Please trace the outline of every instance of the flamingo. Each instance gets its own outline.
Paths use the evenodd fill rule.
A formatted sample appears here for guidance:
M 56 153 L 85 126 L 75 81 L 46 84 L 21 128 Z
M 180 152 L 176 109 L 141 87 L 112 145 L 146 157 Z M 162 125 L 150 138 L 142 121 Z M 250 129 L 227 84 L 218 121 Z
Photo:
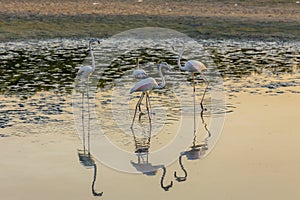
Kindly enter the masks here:
M 182 42 L 181 42 L 183 45 L 182 51 L 178 54 L 178 58 L 177 61 L 178 67 L 182 70 L 187 71 L 192 73 L 193 85 L 193 92 L 195 97 L 195 86 L 194 77 L 194 73 L 200 73 L 200 74 L 202 78 L 206 83 L 206 87 L 205 89 L 202 97 L 200 103 L 202 109 L 203 111 L 203 100 L 207 89 L 209 85 L 209 83 L 207 79 L 203 76 L 202 71 L 203 71 L 207 70 L 206 66 L 201 62 L 196 60 L 189 60 L 184 64 L 186 65 L 182 66 L 180 61 L 182 56 L 185 49 L 185 44 Z M 175 51 L 174 48 L 174 46 L 172 46 L 173 51 Z
M 136 68 L 133 72 L 133 75 L 135 79 L 144 79 L 148 77 L 147 73 L 143 70 L 141 68 L 140 70 L 139 63 L 140 59 L 138 57 L 136 60 L 137 65 L 136 63 Z M 139 105 L 139 110 L 141 113 L 142 114 L 143 114 L 140 107 Z
M 89 40 L 89 49 L 92 59 L 92 66 L 82 66 L 79 70 L 77 74 L 77 75 L 81 80 L 86 81 L 88 80 L 91 75 L 95 70 L 95 64 L 94 55 L 93 51 L 92 46 L 93 43 L 97 43 L 100 44 L 100 41 L 97 39 L 93 38 Z
M 140 108 L 141 103 L 145 95 L 146 95 L 146 106 L 148 114 L 149 119 L 151 122 L 150 112 L 149 114 L 149 109 L 148 104 L 150 107 L 150 98 L 148 92 L 148 91 L 152 91 L 154 89 L 161 89 L 165 87 L 165 79 L 162 73 L 162 67 L 164 67 L 170 70 L 171 68 L 166 62 L 162 62 L 158 67 L 159 74 L 162 79 L 162 82 L 159 86 L 158 84 L 154 78 L 150 77 L 137 82 L 133 88 L 131 88 L 130 93 L 131 94 L 135 92 L 142 92 L 142 94 L 139 99 L 136 105 L 133 120 L 131 126 L 132 127 L 136 116 L 137 108 Z
M 136 67 L 137 67 L 135 71 L 134 69 L 133 76 L 137 79 L 143 79 L 148 77 L 147 73 L 143 70 L 141 69 L 139 69 L 139 63 L 140 59 L 138 57 L 136 60 L 137 64 Z
M 88 112 L 89 118 L 90 120 L 89 105 L 89 84 L 88 86 L 89 79 L 92 74 L 95 70 L 95 62 L 94 55 L 92 47 L 92 44 L 96 43 L 100 44 L 100 41 L 97 39 L 93 38 L 89 40 L 89 50 L 91 55 L 92 61 L 92 66 L 81 66 L 77 74 L 77 76 L 81 81 L 81 83 L 86 84 L 86 89 L 88 105 Z M 82 119 L 83 135 L 84 151 L 85 149 L 85 139 L 84 120 L 84 90 L 82 93 Z M 88 121 L 88 152 L 90 152 L 89 141 L 89 133 L 90 121 Z

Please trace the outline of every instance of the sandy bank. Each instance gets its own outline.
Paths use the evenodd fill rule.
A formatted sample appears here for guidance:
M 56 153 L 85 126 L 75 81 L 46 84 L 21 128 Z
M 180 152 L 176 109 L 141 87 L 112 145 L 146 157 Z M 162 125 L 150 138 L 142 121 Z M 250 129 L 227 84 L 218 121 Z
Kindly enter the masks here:
M 237 107 L 234 112 L 226 116 L 226 122 L 220 140 L 210 155 L 206 159 L 195 161 L 188 161 L 184 159 L 185 167 L 189 175 L 187 181 L 181 183 L 175 182 L 169 192 L 164 192 L 160 187 L 161 169 L 155 177 L 148 177 L 144 175 L 132 175 L 112 170 L 98 163 L 98 178 L 96 186 L 97 191 L 104 191 L 103 199 L 116 199 L 124 197 L 128 199 L 146 199 L 161 198 L 176 199 L 201 197 L 211 199 L 270 199 L 277 200 L 286 199 L 295 200 L 300 198 L 298 187 L 300 183 L 300 175 L 299 171 L 300 161 L 298 140 L 300 140 L 298 122 L 300 110 L 298 105 L 300 98 L 299 94 L 289 94 L 273 96 L 255 95 L 240 93 L 235 97 L 227 100 Z M 0 185 L 2 199 L 93 199 L 90 188 L 93 175 L 92 169 L 86 169 L 78 162 L 77 150 L 82 147 L 71 122 L 66 125 L 44 126 L 33 125 L 29 129 L 41 132 L 34 135 L 4 137 L 0 138 L 0 154 L 1 158 L 0 173 L 1 180 Z M 168 171 L 165 181 L 169 182 L 172 178 L 173 171 L 178 170 L 178 163 L 167 167 Z M 17 129 L 6 128 L 3 133 L 8 133 Z
M 279 19 L 283 21 L 299 21 L 300 17 L 299 8 L 300 4 L 295 1 L 277 1 L 271 0 L 263 1 L 232 1 L 228 0 L 224 1 L 216 1 L 212 0 L 200 1 L 187 1 L 145 0 L 141 1 L 135 0 L 120 0 L 110 1 L 106 0 L 98 1 L 91 0 L 77 1 L 68 0 L 64 1 L 42 1 L 33 0 L 29 1 L 2 1 L 0 9 L 2 13 L 9 13 L 19 15 L 25 14 L 32 15 L 91 15 L 147 15 L 151 16 L 156 15 L 179 16 L 208 17 L 245 17 L 259 19 Z
M 157 0 L 153 1 L 145 0 L 141 2 L 125 0 L 121 1 L 93 1 L 89 0 L 79 1 L 45 1 L 41 2 L 36 0 L 34 1 L 1 1 L 0 8 L 0 22 L 2 30 L 0 40 L 35 38 L 62 37 L 106 37 L 125 30 L 141 27 L 151 26 L 169 28 L 183 32 L 194 38 L 218 38 L 222 37 L 231 38 L 259 38 L 299 39 L 299 30 L 297 29 L 300 16 L 299 8 L 300 4 L 295 1 L 278 1 L 270 0 L 262 2 L 258 1 L 215 1 L 211 0 L 205 1 L 169 1 Z

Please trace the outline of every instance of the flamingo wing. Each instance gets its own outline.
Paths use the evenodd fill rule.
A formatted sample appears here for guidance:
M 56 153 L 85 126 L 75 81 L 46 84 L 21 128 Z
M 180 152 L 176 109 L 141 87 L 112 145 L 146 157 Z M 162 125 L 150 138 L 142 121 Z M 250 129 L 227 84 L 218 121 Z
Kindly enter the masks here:
M 135 78 L 140 79 L 146 78 L 147 76 L 146 72 L 143 70 L 134 70 L 133 75 Z
M 90 66 L 82 66 L 79 70 L 77 74 L 77 76 L 79 76 L 81 78 L 88 78 L 88 77 L 92 72 L 92 67 Z
M 190 60 L 186 62 L 185 67 L 187 69 L 189 70 L 187 71 L 194 72 L 202 73 L 202 71 L 207 70 L 206 66 L 203 63 L 196 60 Z
M 134 92 L 141 91 L 141 92 L 145 92 L 149 90 L 151 90 L 156 86 L 158 85 L 156 81 L 151 77 L 150 78 L 144 79 L 136 83 L 134 87 L 130 89 L 130 94 Z

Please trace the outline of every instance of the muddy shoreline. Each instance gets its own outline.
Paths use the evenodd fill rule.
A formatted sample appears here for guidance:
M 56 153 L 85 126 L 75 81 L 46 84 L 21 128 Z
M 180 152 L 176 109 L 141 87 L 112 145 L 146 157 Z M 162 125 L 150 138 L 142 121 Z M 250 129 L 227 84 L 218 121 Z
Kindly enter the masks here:
M 54 38 L 80 38 L 95 37 L 106 38 L 123 31 L 136 28 L 147 27 L 160 27 L 173 29 L 184 33 L 195 39 L 236 39 L 279 40 L 284 41 L 295 40 L 299 40 L 300 36 L 298 27 L 300 17 L 299 8 L 300 4 L 295 2 L 274 1 L 270 0 L 263 3 L 255 1 L 224 1 L 220 2 L 208 1 L 203 2 L 191 1 L 187 3 L 183 1 L 144 1 L 140 3 L 129 1 L 103 1 L 99 2 L 87 0 L 81 2 L 67 1 L 46 1 L 42 3 L 38 1 L 2 1 L 0 7 L 0 24 L 1 30 L 0 41 Z

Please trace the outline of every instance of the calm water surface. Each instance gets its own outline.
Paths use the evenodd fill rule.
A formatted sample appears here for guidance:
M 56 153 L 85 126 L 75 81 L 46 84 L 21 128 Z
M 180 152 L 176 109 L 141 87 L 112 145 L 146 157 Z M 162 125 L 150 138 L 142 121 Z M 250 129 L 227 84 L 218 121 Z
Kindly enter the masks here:
M 64 98 L 72 94 L 76 74 L 81 64 L 90 64 L 87 40 L 56 39 L 58 40 L 29 41 L 7 42 L 0 44 L 0 71 L 1 75 L 0 84 L 0 91 L 3 99 L 0 104 L 0 126 L 4 128 L 19 123 L 47 123 L 47 115 L 68 113 L 64 108 L 72 105 Z M 275 94 L 295 92 L 286 88 L 290 86 L 299 86 L 300 48 L 299 42 L 274 42 L 252 41 L 214 40 L 204 40 L 198 42 L 202 49 L 200 53 L 197 49 L 188 48 L 184 54 L 182 61 L 193 58 L 204 61 L 209 67 L 214 65 L 214 68 L 223 79 L 228 96 L 240 91 L 247 91 L 248 88 L 255 89 L 256 93 L 265 93 Z M 136 58 L 141 57 L 140 66 L 152 76 L 158 77 L 156 67 L 162 61 L 167 62 L 175 68 L 166 74 L 167 80 L 167 88 L 177 87 L 179 93 L 187 95 L 191 92 L 189 88 L 191 84 L 191 76 L 187 73 L 180 71 L 176 66 L 177 54 L 170 48 L 165 48 L 169 43 L 162 46 L 156 45 L 145 47 L 131 48 L 126 45 L 116 51 L 116 47 L 107 45 L 95 50 L 97 70 L 91 79 L 97 88 L 91 91 L 111 91 L 121 84 L 126 85 L 126 93 L 134 83 L 131 73 L 136 67 Z M 167 94 L 167 89 L 153 94 L 153 105 L 157 105 L 156 99 L 161 101 L 166 109 L 171 109 L 175 113 L 177 108 L 172 106 L 172 102 L 163 102 L 164 97 L 159 94 Z M 196 80 L 200 93 L 204 86 L 199 75 Z M 225 110 L 216 112 L 229 112 L 235 109 L 233 105 L 227 104 Z M 215 72 L 211 71 L 205 75 L 213 82 L 213 76 Z M 8 97 L 15 97 L 19 101 L 13 100 Z M 105 100 L 101 100 L 102 105 L 106 103 Z M 171 114 L 170 119 L 175 115 Z M 181 49 L 180 44 L 177 49 Z
M 215 128 L 216 122 L 221 129 L 224 115 L 234 111 L 236 106 L 224 101 L 224 94 L 231 96 L 241 91 L 266 95 L 281 95 L 285 93 L 297 93 L 292 88 L 300 85 L 300 42 L 274 42 L 252 41 L 217 40 L 187 41 L 186 48 L 182 60 L 195 59 L 203 61 L 210 69 L 203 74 L 211 83 L 204 100 L 205 111 L 201 113 L 199 101 L 205 87 L 200 75 L 195 77 L 197 95 L 195 104 L 192 93 L 192 78 L 190 74 L 179 70 L 177 66 L 177 55 L 171 47 L 175 40 L 141 41 L 139 38 L 119 41 L 114 38 L 109 40 L 103 40 L 101 46 L 95 48 L 96 70 L 90 80 L 89 103 L 89 110 L 86 98 L 82 104 L 82 94 L 76 78 L 78 68 L 82 65 L 90 65 L 91 61 L 86 40 L 59 39 L 38 41 L 24 41 L 0 43 L 0 71 L 1 75 L 0 84 L 1 99 L 0 106 L 0 127 L 4 129 L 22 124 L 42 124 L 64 122 L 63 118 L 57 116 L 74 114 L 75 124 L 79 134 L 83 140 L 83 128 L 86 135 L 90 133 L 90 140 L 85 137 L 86 146 L 78 151 L 78 159 L 84 167 L 95 170 L 92 178 L 94 184 L 100 168 L 95 159 L 101 160 L 102 164 L 109 166 L 121 171 L 134 172 L 140 172 L 149 177 L 156 176 L 155 180 L 164 192 L 172 189 L 171 176 L 178 182 L 185 182 L 195 165 L 186 163 L 203 158 L 211 151 L 221 132 Z M 130 95 L 129 90 L 138 81 L 133 78 L 132 73 L 136 66 L 136 57 L 141 58 L 140 67 L 160 83 L 160 78 L 157 72 L 157 65 L 162 62 L 168 62 L 173 68 L 169 71 L 163 70 L 167 83 L 165 89 L 153 91 L 150 95 L 152 108 L 151 113 L 151 123 L 147 115 L 141 115 L 140 120 L 136 120 L 133 129 L 130 129 L 135 106 L 140 94 L 136 93 Z M 108 138 L 114 148 L 110 153 L 112 157 L 121 155 L 115 149 L 120 149 L 126 155 L 116 163 L 112 163 L 101 156 L 106 155 L 101 147 L 102 136 Z M 173 152 L 164 151 L 170 143 L 176 143 L 177 137 L 184 141 L 183 146 L 177 145 Z M 93 196 L 101 196 L 101 192 L 92 184 L 92 192 Z M 167 166 L 171 163 L 176 163 L 170 168 L 177 171 L 176 176 L 171 175 Z M 176 42 L 175 49 L 181 50 L 181 45 Z M 86 150 L 91 146 L 92 154 L 88 154 Z M 157 151 L 163 159 L 158 159 L 156 155 Z M 144 102 L 141 109 L 146 112 Z

